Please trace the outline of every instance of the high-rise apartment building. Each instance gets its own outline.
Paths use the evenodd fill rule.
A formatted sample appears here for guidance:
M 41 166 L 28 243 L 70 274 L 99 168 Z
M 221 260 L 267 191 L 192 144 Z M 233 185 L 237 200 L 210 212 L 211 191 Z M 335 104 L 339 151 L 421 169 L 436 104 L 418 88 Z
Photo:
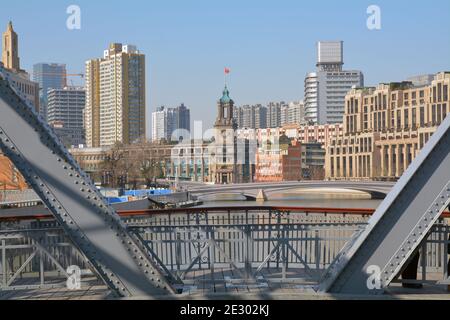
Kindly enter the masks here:
M 346 94 L 354 87 L 360 87 L 364 86 L 364 78 L 362 72 L 357 70 L 343 70 L 344 61 L 343 46 L 343 41 L 323 41 L 317 43 L 317 68 L 316 72 L 308 73 L 305 79 L 305 120 L 311 123 L 326 124 L 339 123 L 343 121 L 345 98 Z
M 398 83 L 380 84 L 376 87 L 370 88 L 354 88 L 347 95 L 344 122 L 344 132 L 340 135 L 331 139 L 327 148 L 326 163 L 326 177 L 330 179 L 365 179 L 396 180 L 402 175 L 444 119 L 450 112 L 450 72 L 443 72 L 435 75 L 434 79 L 427 85 L 424 81 L 420 87 L 409 81 Z M 415 79 L 426 80 L 426 76 Z
M 267 128 L 267 108 L 264 106 L 260 104 L 256 105 L 255 106 L 255 129 L 263 129 Z
M 130 144 L 145 138 L 146 128 L 145 55 L 139 52 L 135 46 L 114 43 L 105 51 L 102 59 L 94 59 L 86 62 L 86 105 L 84 119 L 84 123 L 86 131 L 86 139 L 88 147 L 100 147 L 113 145 L 117 142 Z
M 40 88 L 39 98 L 40 100 L 40 113 L 45 120 L 48 121 L 48 116 L 47 118 L 48 110 L 48 89 L 61 89 L 67 86 L 67 73 L 65 64 L 47 63 L 40 63 L 33 66 L 33 81 L 38 83 Z
M 85 105 L 85 89 L 78 87 L 67 87 L 60 89 L 49 89 L 48 94 L 48 123 L 54 128 L 55 132 L 66 147 L 67 146 L 77 146 L 85 144 L 85 138 L 83 122 L 83 116 Z
M 304 105 L 303 101 L 297 101 L 289 103 L 288 112 L 288 116 L 287 121 L 289 125 L 295 124 L 300 125 L 304 124 L 305 123 L 304 114 Z
M 234 117 L 236 124 L 239 129 L 252 129 L 267 128 L 267 108 L 260 104 L 255 105 L 246 105 L 239 107 L 234 108 Z
M 163 106 L 156 109 L 156 111 L 152 113 L 152 141 L 158 141 L 162 140 L 171 141 L 173 140 L 178 141 L 183 134 L 190 131 L 190 110 L 183 103 L 181 105 L 175 108 L 167 108 Z
M 281 126 L 281 114 L 282 107 L 288 105 L 284 102 L 270 102 L 267 107 L 267 127 L 270 128 L 277 128 Z

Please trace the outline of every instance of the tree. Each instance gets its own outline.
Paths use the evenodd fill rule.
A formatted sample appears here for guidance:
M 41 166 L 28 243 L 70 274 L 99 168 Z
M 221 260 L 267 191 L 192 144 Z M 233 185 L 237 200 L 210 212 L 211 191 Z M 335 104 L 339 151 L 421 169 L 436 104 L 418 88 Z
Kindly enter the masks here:
M 122 143 L 117 142 L 111 149 L 106 156 L 101 166 L 103 173 L 103 180 L 102 184 L 105 186 L 108 186 L 112 188 L 116 188 L 118 184 L 121 169 L 120 166 L 123 161 L 124 157 L 124 152 Z

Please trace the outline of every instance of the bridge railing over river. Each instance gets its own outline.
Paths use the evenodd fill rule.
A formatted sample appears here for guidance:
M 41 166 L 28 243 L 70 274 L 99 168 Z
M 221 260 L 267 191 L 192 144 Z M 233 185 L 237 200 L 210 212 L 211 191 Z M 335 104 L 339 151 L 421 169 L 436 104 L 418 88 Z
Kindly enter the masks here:
M 143 241 L 154 262 L 159 265 L 164 274 L 180 287 L 199 284 L 223 282 L 231 286 L 242 284 L 265 287 L 269 282 L 302 286 L 317 285 L 323 274 L 347 242 L 364 229 L 372 210 L 243 207 L 231 209 L 209 208 L 145 212 L 122 212 L 121 216 L 132 233 Z M 75 265 L 88 273 L 89 266 L 54 220 L 48 217 L 41 220 L 28 218 L 24 221 L 0 220 L 0 290 L 13 290 L 65 285 L 67 267 Z M 432 273 L 434 281 L 448 279 L 448 252 L 450 228 L 443 218 L 434 228 L 421 249 L 420 282 L 426 282 Z M 435 279 L 438 273 L 441 279 Z

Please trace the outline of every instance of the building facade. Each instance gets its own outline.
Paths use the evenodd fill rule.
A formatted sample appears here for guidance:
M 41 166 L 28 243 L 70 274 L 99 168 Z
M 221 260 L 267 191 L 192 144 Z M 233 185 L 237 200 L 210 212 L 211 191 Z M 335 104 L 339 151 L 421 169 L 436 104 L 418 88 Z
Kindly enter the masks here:
M 283 107 L 287 105 L 285 102 L 269 102 L 267 106 L 267 128 L 276 128 L 281 127 L 281 111 Z
M 245 105 L 240 107 L 234 108 L 234 117 L 238 129 L 258 129 L 267 127 L 267 107 L 260 104 L 254 105 Z
M 266 141 L 271 141 L 272 143 L 276 143 L 282 135 L 286 135 L 288 138 L 297 140 L 301 143 L 314 143 L 316 142 L 322 144 L 324 148 L 328 147 L 328 144 L 332 137 L 342 135 L 343 131 L 343 124 L 336 124 L 334 125 L 316 125 L 306 126 L 292 125 L 279 128 L 255 129 L 241 129 L 237 130 L 237 137 L 240 139 L 246 139 L 252 141 L 256 141 L 257 145 L 261 145 Z
M 354 88 L 346 97 L 346 105 L 343 134 L 332 139 L 327 149 L 326 162 L 326 178 L 331 179 L 361 179 L 394 180 L 399 178 L 415 158 L 437 128 L 450 111 L 449 93 L 450 79 L 450 73 L 443 72 L 435 75 L 433 81 L 427 85 L 415 86 L 413 82 L 408 81 L 400 83 L 381 84 L 373 88 Z
M 234 102 L 230 97 L 228 88 L 225 86 L 222 97 L 217 104 L 217 108 L 218 114 L 214 125 L 214 129 L 213 141 L 208 144 L 209 172 L 208 182 L 218 184 L 245 183 L 253 181 L 254 173 L 254 162 L 256 151 L 256 146 L 249 141 L 244 139 L 238 139 L 236 134 L 237 126 L 234 117 Z
M 258 149 L 256 157 L 255 182 L 270 182 L 293 181 L 297 181 L 301 180 L 301 145 L 297 141 L 289 139 L 285 134 L 281 138 L 278 144 L 273 144 L 269 142 L 262 144 Z
M 19 46 L 18 36 L 13 27 L 11 20 L 7 26 L 6 30 L 2 36 L 2 62 L 5 68 L 10 70 L 14 72 L 18 72 L 23 71 L 20 69 Z
M 145 55 L 139 52 L 135 46 L 114 43 L 105 51 L 102 59 L 94 59 L 86 62 L 86 94 L 85 123 L 87 146 L 92 147 L 103 147 L 113 145 L 117 142 L 130 144 L 145 138 L 146 128 Z
M 54 128 L 56 133 L 64 145 L 71 147 L 72 146 L 85 145 L 85 138 L 83 117 L 86 100 L 85 97 L 85 89 L 80 87 L 67 87 L 60 89 L 49 89 L 48 94 L 48 124 Z
M 40 113 L 45 120 L 48 121 L 48 90 L 53 88 L 54 89 L 61 89 L 67 86 L 67 72 L 65 64 L 47 63 L 40 63 L 33 66 L 33 81 L 39 84 L 40 90 L 39 94 L 40 106 Z
M 164 140 L 169 141 L 178 141 L 183 139 L 187 136 L 190 136 L 190 110 L 183 103 L 181 105 L 175 108 L 167 108 L 163 106 L 156 109 L 156 111 L 152 113 L 152 139 L 154 142 Z
M 307 122 L 322 124 L 333 124 L 342 122 L 344 113 L 345 97 L 348 91 L 353 87 L 362 87 L 364 84 L 364 78 L 362 72 L 357 70 L 343 70 L 344 61 L 343 58 L 343 41 L 330 41 L 328 42 L 318 42 L 317 47 L 317 68 L 316 72 L 310 73 L 305 77 L 305 117 Z
M 165 177 L 170 175 L 171 161 L 171 154 L 173 145 L 168 144 L 140 143 L 129 145 L 120 145 L 96 148 L 77 148 L 69 149 L 69 151 L 84 171 L 88 173 L 95 182 L 104 184 L 108 176 L 116 176 L 124 176 L 126 184 L 131 184 L 140 183 L 145 184 L 149 178 L 154 178 L 156 171 L 151 169 L 157 167 L 160 176 Z M 149 170 L 143 170 L 146 166 Z
M 40 108 L 39 103 L 39 85 L 35 82 L 31 81 L 28 73 L 20 68 L 19 47 L 18 35 L 14 30 L 11 22 L 9 22 L 6 30 L 2 36 L 2 60 L 0 63 L 0 71 L 5 78 L 9 82 L 11 86 L 15 88 L 22 98 L 28 102 L 38 113 Z M 23 178 L 7 157 L 3 156 L 0 151 L 0 189 L 22 189 L 26 188 L 26 184 Z

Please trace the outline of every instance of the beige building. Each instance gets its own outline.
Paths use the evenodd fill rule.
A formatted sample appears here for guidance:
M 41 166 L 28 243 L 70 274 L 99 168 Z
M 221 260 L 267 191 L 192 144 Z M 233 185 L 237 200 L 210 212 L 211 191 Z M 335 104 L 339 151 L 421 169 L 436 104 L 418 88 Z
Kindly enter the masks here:
M 326 179 L 362 179 L 395 180 L 399 178 L 417 155 L 446 116 L 450 111 L 449 95 L 450 75 L 449 71 L 436 74 L 430 84 L 422 83 L 419 87 L 410 81 L 399 83 L 381 84 L 374 88 L 355 88 L 348 93 L 345 100 L 346 104 L 344 120 L 344 130 L 342 135 L 331 139 L 326 156 Z
M 109 49 L 104 51 L 103 59 L 94 59 L 86 62 L 86 105 L 84 117 L 84 124 L 86 132 L 87 147 L 103 147 L 113 145 L 117 142 L 128 144 L 134 143 L 145 137 L 146 133 L 145 59 L 145 55 L 139 52 L 134 45 L 110 44 Z
M 24 99 L 34 106 L 35 110 L 39 112 L 39 87 L 38 83 L 31 81 L 28 73 L 20 68 L 19 47 L 18 36 L 13 27 L 12 22 L 9 22 L 5 31 L 2 36 L 2 60 L 0 64 L 0 69 L 9 81 L 11 85 L 17 89 Z
M 14 31 L 13 26 L 11 20 L 8 24 L 7 29 L 3 34 L 2 39 L 3 46 L 2 55 L 2 60 L 4 67 L 11 70 L 16 72 L 20 71 L 20 61 L 18 53 L 18 34 Z
M 69 151 L 83 170 L 89 174 L 94 181 L 99 182 L 104 182 L 104 178 L 107 173 L 112 170 L 116 171 L 115 176 L 123 174 L 127 177 L 127 182 L 132 183 L 135 181 L 145 182 L 145 172 L 141 170 L 145 167 L 158 167 L 162 176 L 170 175 L 171 165 L 171 152 L 174 145 L 149 143 L 141 143 L 129 145 L 119 145 L 106 147 L 92 148 L 74 148 Z M 154 172 L 149 172 L 149 174 L 157 174 Z
M 25 71 L 20 69 L 20 63 L 18 47 L 18 35 L 14 30 L 11 22 L 9 22 L 6 30 L 2 36 L 2 60 L 0 63 L 0 72 L 18 92 L 21 96 L 24 99 L 33 106 L 38 113 L 39 111 L 39 87 L 38 83 L 31 81 L 29 74 Z M 0 151 L 0 189 L 22 189 L 27 187 L 23 178 L 7 157 L 3 156 Z

